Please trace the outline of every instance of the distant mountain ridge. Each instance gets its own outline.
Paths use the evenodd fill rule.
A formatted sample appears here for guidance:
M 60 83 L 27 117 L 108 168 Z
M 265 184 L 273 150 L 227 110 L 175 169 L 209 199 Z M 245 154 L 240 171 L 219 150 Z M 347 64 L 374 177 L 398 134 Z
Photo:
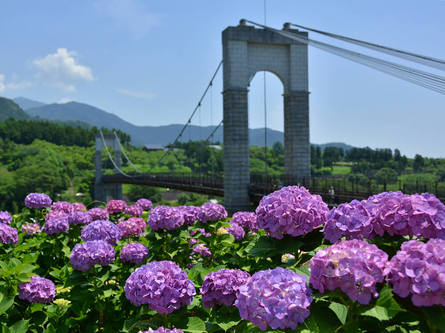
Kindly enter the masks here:
M 18 105 L 25 111 L 32 108 L 39 107 L 46 105 L 47 104 L 37 101 L 22 97 L 18 97 L 13 99 L 13 101 Z
M 18 105 L 13 101 L 9 99 L 1 97 L 0 98 L 0 121 L 3 121 L 9 118 L 13 118 L 16 119 L 21 120 L 30 119 L 29 115 L 22 110 L 19 105 Z

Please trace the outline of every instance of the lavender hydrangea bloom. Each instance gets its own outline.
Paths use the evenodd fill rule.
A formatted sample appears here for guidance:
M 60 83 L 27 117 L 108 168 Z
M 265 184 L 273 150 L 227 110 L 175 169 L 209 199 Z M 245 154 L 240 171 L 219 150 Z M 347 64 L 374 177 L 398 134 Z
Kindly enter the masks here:
M 18 291 L 19 293 L 18 297 L 23 300 L 33 303 L 49 303 L 53 301 L 55 297 L 56 290 L 55 285 L 51 280 L 37 276 L 32 276 L 30 282 L 20 283 L 18 287 Z
M 223 227 L 224 229 L 228 231 L 228 233 L 233 235 L 236 241 L 241 241 L 245 236 L 245 232 L 243 228 L 237 224 L 232 222 L 231 227 Z
M 210 257 L 212 254 L 210 250 L 203 244 L 198 244 L 194 246 L 192 250 L 192 254 L 197 254 L 203 257 Z
M 88 209 L 88 213 L 91 217 L 93 221 L 98 220 L 108 220 L 109 216 L 107 210 L 99 208 L 93 208 L 89 210 Z
M 269 325 L 272 329 L 284 329 L 289 328 L 293 330 L 297 328 L 298 324 L 303 322 L 310 315 L 309 307 L 312 301 L 311 291 L 306 282 L 306 277 L 284 268 L 278 267 L 276 268 L 257 272 L 249 279 L 247 283 L 239 288 L 239 294 L 234 304 L 239 310 L 241 318 L 251 321 L 255 325 L 265 331 Z
M 198 228 L 197 230 L 193 230 L 189 232 L 190 236 L 195 236 L 198 232 L 202 234 L 205 237 L 210 237 L 211 235 L 210 233 L 206 232 L 207 231 L 203 228 Z
M 145 222 L 142 218 L 133 217 L 126 220 L 124 220 L 118 223 L 117 226 L 121 231 L 122 235 L 122 238 L 127 238 L 133 236 L 141 236 L 143 232 L 143 231 L 146 227 L 146 223 Z
M 194 223 L 195 222 L 199 220 L 199 215 L 201 211 L 201 208 L 196 206 L 181 206 L 177 208 L 180 209 L 183 215 L 184 219 L 184 223 L 187 225 L 193 225 Z
M 319 195 L 313 195 L 303 187 L 293 186 L 287 186 L 262 198 L 256 210 L 258 225 L 259 229 L 264 229 L 270 236 L 278 239 L 282 239 L 284 235 L 288 234 L 294 236 L 304 235 L 310 232 L 325 222 L 326 216 L 329 210 L 326 204 L 324 203 Z
M 87 210 L 84 204 L 76 202 L 72 204 L 73 210 L 76 211 L 85 211 Z
M 232 215 L 232 223 L 238 224 L 238 225 L 242 227 L 248 231 L 256 232 L 259 230 L 257 222 L 257 216 L 255 213 L 249 212 L 238 212 Z
M 148 304 L 151 309 L 156 311 L 161 314 L 169 314 L 183 306 L 187 306 L 191 303 L 196 292 L 193 282 L 189 280 L 186 273 L 175 263 L 171 261 L 153 261 L 136 269 L 128 278 L 125 285 L 125 293 L 126 297 L 133 305 L 138 306 L 144 304 Z
M 162 206 L 158 206 L 151 210 L 148 220 L 148 223 L 151 229 L 156 230 L 163 229 L 172 230 L 176 229 L 180 227 L 184 224 L 184 219 L 183 215 L 181 211 L 175 207 Z
M 154 330 L 150 328 L 149 327 L 148 331 L 140 331 L 137 333 L 184 333 L 182 330 L 174 328 L 172 329 L 165 328 L 162 326 L 157 329 Z
M 81 232 L 81 238 L 85 241 L 99 240 L 103 240 L 113 245 L 117 243 L 121 238 L 122 234 L 120 229 L 113 223 L 109 221 L 105 220 L 97 220 L 92 222 L 83 228 Z
M 41 208 L 48 207 L 50 206 L 52 202 L 51 198 L 47 195 L 43 193 L 31 193 L 26 196 L 26 197 L 24 201 L 26 206 L 32 208 L 38 209 Z
M 43 231 L 49 235 L 63 233 L 65 233 L 69 231 L 69 224 L 67 219 L 65 218 L 51 218 L 46 221 L 46 222 L 43 228 Z
M 322 231 L 325 233 L 325 238 L 331 242 L 334 243 L 344 237 L 348 239 L 361 239 L 365 238 L 370 239 L 374 238 L 375 234 L 373 227 L 371 223 L 372 218 L 364 203 L 356 200 L 349 203 L 344 203 L 333 209 L 326 215 L 326 222 Z
M 226 209 L 222 205 L 215 203 L 210 202 L 206 202 L 201 206 L 201 210 L 199 216 L 199 220 L 204 223 L 206 223 L 210 221 L 216 221 L 225 219 L 228 215 Z
M 127 206 L 126 202 L 122 200 L 111 200 L 107 202 L 106 209 L 109 214 L 122 213 Z
M 389 284 L 393 286 L 393 292 L 402 297 L 406 297 L 410 295 L 414 305 L 421 306 L 445 305 L 445 240 L 439 239 L 432 239 L 425 243 L 414 240 L 402 243 L 401 249 L 397 253 L 390 261 L 386 272 L 387 274 L 386 279 Z
M 149 199 L 143 198 L 140 199 L 136 201 L 136 205 L 140 206 L 144 211 L 148 211 L 152 209 L 152 203 Z
M 71 203 L 64 201 L 56 201 L 58 202 L 54 202 L 51 206 L 51 210 L 54 211 L 62 211 L 68 214 L 74 211 L 74 208 Z
M 0 223 L 10 224 L 12 221 L 12 217 L 9 212 L 5 211 L 0 211 Z
M 108 243 L 102 240 L 96 240 L 94 241 L 88 241 L 84 243 L 78 244 L 75 245 L 70 256 L 71 266 L 75 269 L 81 271 L 85 271 L 97 264 L 104 266 L 107 266 L 112 263 L 115 259 L 115 252 L 112 246 Z
M 79 211 L 74 211 L 68 215 L 68 221 L 70 224 L 77 225 L 86 225 L 92 222 L 92 219 L 90 214 L 87 213 L 89 212 Z
M 323 250 L 319 250 L 312 259 L 310 268 L 311 272 L 310 283 L 323 294 L 327 290 L 332 290 L 339 288 L 353 300 L 363 304 L 369 304 L 371 297 L 378 297 L 378 293 L 376 290 L 376 284 L 383 282 L 385 275 L 384 269 L 386 268 L 388 261 L 388 255 L 375 245 L 359 240 L 345 240 L 337 243 Z
M 124 209 L 124 213 L 131 216 L 136 217 L 141 217 L 143 214 L 143 210 L 140 206 L 136 205 L 130 205 L 132 206 L 128 206 Z
M 14 244 L 18 242 L 18 234 L 16 229 L 4 223 L 0 223 L 0 243 L 7 244 Z
M 146 259 L 149 257 L 149 252 L 148 248 L 144 245 L 140 243 L 127 243 L 122 249 L 120 258 L 122 262 L 127 262 L 135 264 L 140 264 Z
M 217 305 L 221 305 L 232 306 L 237 297 L 239 288 L 247 282 L 250 278 L 250 274 L 244 271 L 237 269 L 222 269 L 216 272 L 212 272 L 205 276 L 200 292 L 202 296 L 204 307 L 211 308 Z
M 42 232 L 42 230 L 41 226 L 37 223 L 29 223 L 22 225 L 22 227 L 21 232 L 26 234 L 29 235 L 30 235 Z

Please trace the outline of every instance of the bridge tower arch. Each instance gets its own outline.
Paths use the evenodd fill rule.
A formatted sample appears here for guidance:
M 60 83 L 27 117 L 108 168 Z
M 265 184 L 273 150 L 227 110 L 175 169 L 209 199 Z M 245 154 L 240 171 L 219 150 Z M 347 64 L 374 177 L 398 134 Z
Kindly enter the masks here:
M 247 25 L 242 20 L 238 26 L 226 28 L 222 33 L 223 53 L 223 92 L 224 150 L 224 203 L 230 212 L 249 209 L 249 190 L 250 180 L 249 157 L 248 118 L 248 89 L 250 81 L 257 72 L 266 71 L 276 74 L 283 84 L 284 120 L 284 164 L 286 185 L 297 184 L 309 184 L 310 178 L 309 106 L 308 75 L 308 54 L 307 45 L 300 43 L 268 30 L 255 28 Z M 291 31 L 307 39 L 307 33 L 285 27 L 286 31 Z
M 103 134 L 103 138 L 100 133 L 97 133 L 95 141 L 95 167 L 96 171 L 95 176 L 94 195 L 94 199 L 97 203 L 102 202 L 106 202 L 111 199 L 122 199 L 122 184 L 106 183 L 102 181 L 103 172 L 102 157 L 103 150 L 107 147 L 113 148 L 114 152 L 114 162 L 119 169 L 121 166 L 121 146 L 119 142 L 119 138 L 117 135 L 107 134 Z M 114 170 L 117 174 L 118 172 L 115 166 Z

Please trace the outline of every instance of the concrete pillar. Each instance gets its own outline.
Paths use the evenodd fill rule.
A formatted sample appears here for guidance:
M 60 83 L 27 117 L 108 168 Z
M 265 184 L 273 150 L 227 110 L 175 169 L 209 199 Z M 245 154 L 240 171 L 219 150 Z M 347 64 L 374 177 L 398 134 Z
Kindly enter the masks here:
M 311 169 L 310 162 L 309 120 L 309 91 L 294 91 L 284 94 L 284 164 L 286 185 L 294 185 L 298 184 L 308 186 L 310 185 L 310 173 Z
M 223 91 L 224 109 L 224 203 L 230 214 L 235 212 L 249 209 L 250 204 L 249 197 L 250 174 L 249 165 L 249 149 L 248 126 L 248 90 L 245 88 L 234 88 Z

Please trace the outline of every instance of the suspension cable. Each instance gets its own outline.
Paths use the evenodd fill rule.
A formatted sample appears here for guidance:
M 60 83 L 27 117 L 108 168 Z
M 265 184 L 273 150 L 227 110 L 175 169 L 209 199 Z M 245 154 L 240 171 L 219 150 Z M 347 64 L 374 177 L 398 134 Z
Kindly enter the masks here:
M 123 175 L 130 178 L 133 177 L 127 174 L 123 171 L 121 169 L 115 162 L 106 144 L 105 139 L 103 133 L 101 129 L 99 129 L 99 131 L 103 145 L 108 155 L 109 159 L 113 165 L 116 170 L 117 171 Z
M 136 172 L 141 173 L 142 173 L 132 162 L 127 155 L 122 144 L 121 144 L 120 140 L 115 131 L 113 131 L 114 135 L 115 135 L 116 141 L 118 141 L 120 148 L 124 156 L 128 162 Z
M 219 128 L 223 124 L 223 120 L 222 119 L 219 123 L 212 131 L 206 139 L 205 141 L 210 141 L 210 139 L 212 139 L 214 135 Z

